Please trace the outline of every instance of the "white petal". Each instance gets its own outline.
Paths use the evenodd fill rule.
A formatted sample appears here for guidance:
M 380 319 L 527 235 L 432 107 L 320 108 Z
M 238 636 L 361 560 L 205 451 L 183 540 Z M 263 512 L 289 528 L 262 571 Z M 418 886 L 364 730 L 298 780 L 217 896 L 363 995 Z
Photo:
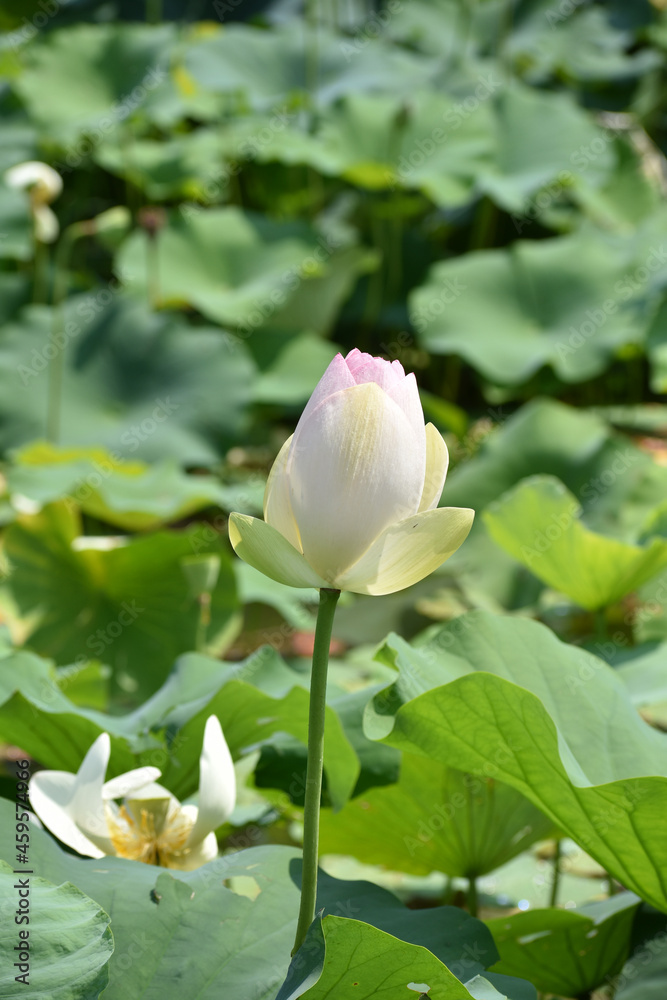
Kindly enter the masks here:
M 168 867 L 184 871 L 190 871 L 200 867 L 218 857 L 218 844 L 214 833 L 211 833 L 198 844 L 182 854 L 168 858 Z
M 314 390 L 297 424 L 297 430 L 319 404 L 335 393 L 344 389 L 353 387 L 356 383 L 345 360 L 339 352 L 332 360 Z
M 279 531 L 295 549 L 301 552 L 301 544 L 297 527 L 292 510 L 286 471 L 286 467 L 289 451 L 294 434 L 286 440 L 278 454 L 270 471 L 266 486 L 264 498 L 264 521 Z
M 415 437 L 412 425 L 397 404 L 376 383 L 365 383 L 332 395 L 315 409 L 296 430 L 288 463 L 288 473 L 293 511 L 299 528 L 305 559 L 322 578 L 332 580 L 357 561 L 379 534 L 389 525 L 417 511 L 424 483 L 424 453 Z
M 156 782 L 153 782 L 143 785 L 127 796 L 127 801 L 135 802 L 165 800 L 172 800 L 178 807 L 178 801 L 168 789 Z
M 440 499 L 447 473 L 449 458 L 447 446 L 444 440 L 433 424 L 429 423 L 426 427 L 426 455 L 424 487 L 419 507 L 419 512 L 436 508 Z
M 401 379 L 391 388 L 387 390 L 389 397 L 394 400 L 401 409 L 412 426 L 415 437 L 416 446 L 419 450 L 419 454 L 425 466 L 426 454 L 426 437 L 423 411 L 415 375 L 411 374 Z
M 369 382 L 373 382 L 388 392 L 399 384 L 405 377 L 403 370 L 399 372 L 389 361 L 367 354 L 360 354 L 351 364 L 348 355 L 347 362 L 356 384 L 363 384 Z
M 118 799 L 126 797 L 135 792 L 156 781 L 161 775 L 160 769 L 150 766 L 145 766 L 125 773 L 105 783 L 102 789 L 102 796 L 104 800 Z
M 36 204 L 33 209 L 33 214 L 35 225 L 35 233 L 36 237 L 40 242 L 49 244 L 55 242 L 59 234 L 59 223 L 57 218 L 53 211 L 45 204 Z
M 5 172 L 4 178 L 7 185 L 15 189 L 27 189 L 34 185 L 38 187 L 40 196 L 45 201 L 50 201 L 54 199 L 61 193 L 63 186 L 62 178 L 56 171 L 47 164 L 40 161 L 27 161 L 16 165 Z
M 30 801 L 34 811 L 43 823 L 60 841 L 83 855 L 95 858 L 103 857 L 105 852 L 95 845 L 81 832 L 71 814 L 69 806 L 74 790 L 76 776 L 68 772 L 46 770 L 38 772 L 31 778 L 29 789 Z
M 474 518 L 474 511 L 466 508 L 439 508 L 432 510 L 424 511 L 388 528 L 353 567 L 337 580 L 335 586 L 339 589 L 365 594 L 378 595 L 393 593 L 412 585 L 431 573 L 456 551 L 468 535 Z
M 77 773 L 69 811 L 80 830 L 106 853 L 113 853 L 108 835 L 108 830 L 103 803 L 103 789 L 110 752 L 110 739 L 107 733 L 102 733 L 94 742 L 88 751 Z
M 229 517 L 229 535 L 232 546 L 241 559 L 270 578 L 287 585 L 298 588 L 318 588 L 330 586 L 325 580 L 319 577 L 306 561 L 303 555 L 292 546 L 277 529 L 256 518 L 234 512 Z
M 208 718 L 205 728 L 202 753 L 200 759 L 200 775 L 197 819 L 186 843 L 186 847 L 194 847 L 226 821 L 233 811 L 236 800 L 236 779 L 232 758 L 217 717 L 213 715 Z

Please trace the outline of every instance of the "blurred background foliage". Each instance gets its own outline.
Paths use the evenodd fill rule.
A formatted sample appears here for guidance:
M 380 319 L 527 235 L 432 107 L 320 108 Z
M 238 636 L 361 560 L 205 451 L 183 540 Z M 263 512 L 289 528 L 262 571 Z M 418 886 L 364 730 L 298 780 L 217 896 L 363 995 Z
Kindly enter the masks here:
M 292 0 L 99 0 L 4 0 L 0 14 L 0 173 L 27 159 L 45 161 L 63 176 L 63 192 L 52 204 L 61 232 L 54 244 L 36 243 L 29 196 L 0 180 L 0 442 L 2 458 L 0 613 L 8 642 L 27 648 L 22 684 L 56 664 L 43 713 L 52 715 L 63 691 L 80 714 L 81 737 L 69 762 L 35 744 L 16 721 L 21 695 L 5 673 L 4 734 L 50 766 L 76 766 L 94 733 L 91 711 L 141 713 L 116 734 L 142 754 L 148 732 L 169 733 L 162 687 L 176 659 L 194 649 L 223 660 L 206 681 L 207 700 L 228 684 L 252 686 L 253 699 L 278 699 L 280 726 L 253 739 L 244 729 L 229 741 L 237 755 L 255 743 L 254 791 L 235 818 L 239 826 L 259 815 L 282 838 L 302 798 L 304 704 L 315 595 L 274 584 L 232 558 L 225 531 L 229 510 L 259 513 L 268 469 L 330 358 L 353 347 L 398 360 L 418 377 L 425 413 L 448 440 L 452 463 L 442 502 L 478 511 L 471 538 L 443 569 L 410 590 L 384 598 L 344 597 L 336 624 L 331 703 L 341 740 L 327 775 L 329 802 L 390 788 L 375 821 L 404 808 L 409 773 L 417 810 L 427 776 L 454 795 L 462 773 L 408 757 L 399 784 L 398 751 L 368 742 L 360 727 L 364 704 L 391 676 L 373 649 L 392 629 L 408 639 L 473 609 L 537 618 L 569 642 L 589 648 L 618 667 L 631 702 L 657 727 L 667 724 L 665 569 L 667 565 L 667 409 L 660 400 L 667 384 L 667 10 L 660 0 L 325 0 L 302 7 Z M 518 855 L 529 867 L 541 863 L 524 848 L 553 831 L 538 809 L 503 785 L 497 803 L 504 836 L 474 870 L 480 876 Z M 437 867 L 453 877 L 471 873 L 464 845 L 442 842 L 429 858 L 399 865 L 400 846 L 389 840 L 381 861 L 417 876 Z M 351 804 L 348 824 L 325 821 L 326 846 L 368 860 Z M 534 875 L 508 876 L 506 898 L 540 897 Z M 253 652 L 268 643 L 283 655 L 269 666 Z M 162 707 L 143 717 L 138 706 L 151 695 Z M 193 790 L 175 769 L 170 787 Z M 242 688 L 215 705 L 242 702 Z M 234 713 L 219 707 L 226 733 Z

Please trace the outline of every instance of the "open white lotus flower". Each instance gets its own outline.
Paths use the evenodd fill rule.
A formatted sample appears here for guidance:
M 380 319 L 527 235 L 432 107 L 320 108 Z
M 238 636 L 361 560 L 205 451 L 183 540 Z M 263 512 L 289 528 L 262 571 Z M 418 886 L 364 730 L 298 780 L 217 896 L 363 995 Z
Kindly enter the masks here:
M 264 521 L 237 513 L 230 514 L 229 536 L 236 553 L 249 564 L 279 582 L 296 587 L 326 588 L 375 595 L 389 594 L 412 585 L 427 576 L 457 550 L 470 531 L 475 511 L 464 508 L 438 508 L 448 466 L 448 448 L 434 425 L 426 425 L 414 374 L 406 375 L 401 363 L 373 357 L 356 349 L 343 358 L 339 353 L 327 368 L 305 408 L 294 433 L 279 452 L 268 479 L 264 501 Z
M 102 733 L 91 746 L 77 773 L 44 770 L 36 773 L 30 780 L 29 793 L 33 810 L 48 829 L 61 841 L 83 855 L 95 858 L 111 855 L 176 869 L 192 870 L 215 858 L 218 850 L 214 830 L 229 818 L 235 804 L 236 784 L 233 762 L 218 719 L 212 715 L 206 722 L 200 765 L 200 783 L 197 803 L 181 803 L 167 790 L 155 782 L 161 773 L 156 767 L 141 767 L 104 782 L 110 754 L 109 734 Z
M 16 165 L 5 172 L 4 179 L 8 186 L 17 190 L 24 190 L 28 192 L 35 228 L 36 239 L 44 243 L 53 243 L 59 235 L 59 224 L 56 216 L 48 206 L 62 192 L 63 184 L 61 176 L 47 164 L 40 161 L 27 161 Z

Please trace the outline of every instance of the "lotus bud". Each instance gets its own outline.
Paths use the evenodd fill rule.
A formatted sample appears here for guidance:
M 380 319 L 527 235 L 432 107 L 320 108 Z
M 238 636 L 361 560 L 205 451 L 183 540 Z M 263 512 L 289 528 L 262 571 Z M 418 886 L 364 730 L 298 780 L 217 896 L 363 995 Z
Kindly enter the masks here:
M 406 375 L 401 363 L 373 357 L 356 349 L 344 358 L 339 354 L 333 359 L 311 396 L 293 434 L 280 451 L 270 472 L 264 499 L 264 521 L 233 512 L 228 526 L 232 545 L 241 558 L 276 581 L 296 587 L 326 588 L 375 595 L 397 592 L 423 579 L 455 552 L 469 533 L 475 512 L 467 508 L 437 508 L 449 464 L 446 443 L 432 424 L 426 425 L 414 374 Z
M 63 187 L 62 177 L 48 165 L 39 161 L 27 161 L 16 165 L 5 172 L 4 178 L 7 185 L 17 190 L 24 190 L 28 192 L 35 228 L 35 236 L 41 243 L 53 243 L 59 235 L 59 223 L 49 204 L 59 196 Z

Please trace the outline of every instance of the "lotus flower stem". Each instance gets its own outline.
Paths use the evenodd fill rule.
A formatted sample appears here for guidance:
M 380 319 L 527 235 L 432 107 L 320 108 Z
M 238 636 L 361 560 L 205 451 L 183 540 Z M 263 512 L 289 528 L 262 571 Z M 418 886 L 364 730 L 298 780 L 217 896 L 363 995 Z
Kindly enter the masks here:
M 304 812 L 303 859 L 300 908 L 293 954 L 299 949 L 315 916 L 317 884 L 320 803 L 322 782 L 327 674 L 330 643 L 334 617 L 340 591 L 321 588 L 312 662 L 309 714 L 307 765 Z
M 89 234 L 89 224 L 85 222 L 75 222 L 65 229 L 56 248 L 54 258 L 54 272 L 52 306 L 53 310 L 53 341 L 57 351 L 50 361 L 47 396 L 47 438 L 56 445 L 59 441 L 60 435 L 63 378 L 64 372 L 64 356 L 67 339 L 64 335 L 65 325 L 63 308 L 68 288 L 69 267 L 73 246 L 78 239 Z
M 553 860 L 553 869 L 551 889 L 549 905 L 554 908 L 557 904 L 561 869 L 561 839 L 555 840 L 555 850 Z
M 472 917 L 477 917 L 478 913 L 478 890 L 476 877 L 471 875 L 468 880 L 469 884 L 468 885 L 467 898 L 466 900 L 468 910 Z
M 35 304 L 47 303 L 49 294 L 49 282 L 50 278 L 49 273 L 50 257 L 48 245 L 36 239 L 34 245 L 32 302 Z

